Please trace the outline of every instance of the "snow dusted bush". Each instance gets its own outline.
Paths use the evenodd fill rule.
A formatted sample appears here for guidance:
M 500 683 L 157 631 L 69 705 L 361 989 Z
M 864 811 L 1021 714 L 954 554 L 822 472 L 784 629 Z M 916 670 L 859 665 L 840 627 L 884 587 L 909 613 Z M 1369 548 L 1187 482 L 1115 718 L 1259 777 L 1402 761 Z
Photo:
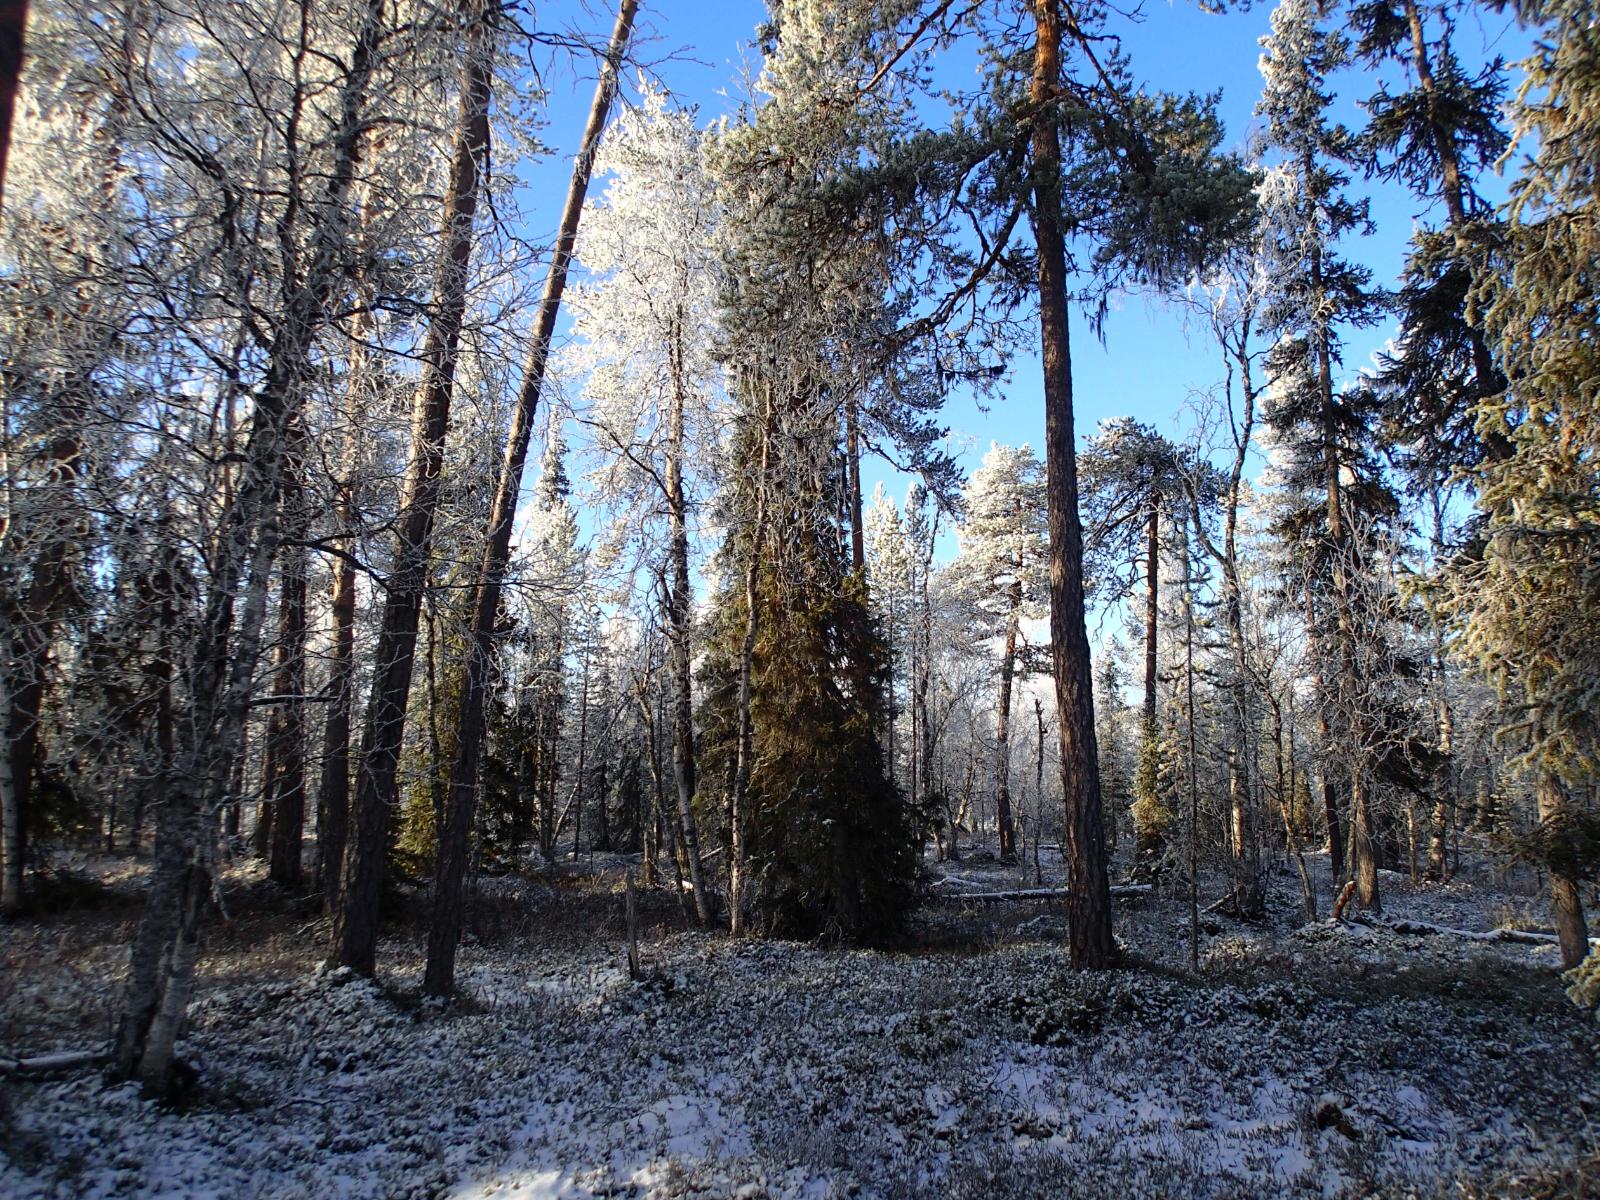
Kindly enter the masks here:
M 1587 957 L 1575 968 L 1565 973 L 1563 977 L 1569 984 L 1567 995 L 1582 1009 L 1593 1014 L 1597 1022 L 1600 1022 L 1600 947 L 1592 946 Z

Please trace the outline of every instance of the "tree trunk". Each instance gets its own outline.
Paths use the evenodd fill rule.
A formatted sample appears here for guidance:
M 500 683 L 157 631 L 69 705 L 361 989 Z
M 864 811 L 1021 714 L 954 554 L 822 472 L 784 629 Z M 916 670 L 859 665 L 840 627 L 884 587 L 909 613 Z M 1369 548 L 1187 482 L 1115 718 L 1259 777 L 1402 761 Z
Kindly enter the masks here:
M 1160 580 L 1159 575 L 1160 550 L 1159 523 L 1160 512 L 1156 499 L 1152 494 L 1147 521 L 1147 589 L 1145 619 L 1144 665 L 1142 720 L 1143 735 L 1147 738 L 1155 737 L 1157 710 L 1159 607 Z
M 858 401 L 853 390 L 845 402 L 846 427 L 847 487 L 852 569 L 858 573 L 865 571 L 863 505 L 860 464 Z
M 302 881 L 302 849 L 305 803 L 305 650 L 307 631 L 307 552 L 303 538 L 307 531 L 300 488 L 294 477 L 301 469 L 297 451 L 288 469 L 291 482 L 285 489 L 286 504 L 300 510 L 286 522 L 300 544 L 289 546 L 282 555 L 275 697 L 268 740 L 273 746 L 272 773 L 263 785 L 271 797 L 273 815 L 268 878 L 286 887 L 298 887 Z
M 729 854 L 729 889 L 730 931 L 735 938 L 745 934 L 744 811 L 748 793 L 753 759 L 752 667 L 759 626 L 759 576 L 767 523 L 767 477 L 770 464 L 776 403 L 769 382 L 762 421 L 761 446 L 756 491 L 756 508 L 745 574 L 745 623 L 740 658 L 735 772 L 729 802 L 730 841 Z
M 29 4 L 27 0 L 7 0 L 0 8 L 0 203 L 3 203 L 3 192 L 16 98 L 18 94 L 24 56 L 24 46 Z
M 1468 218 L 1459 151 L 1450 128 L 1450 118 L 1442 107 L 1450 101 L 1440 95 L 1433 72 L 1422 22 L 1421 10 L 1415 0 L 1401 0 L 1411 44 L 1411 64 L 1425 99 L 1426 120 L 1440 165 L 1440 195 L 1445 204 L 1449 231 L 1454 237 L 1457 253 L 1465 258 L 1470 249 L 1467 233 Z M 1475 394 L 1479 400 L 1496 394 L 1504 385 L 1479 325 L 1473 321 L 1466 330 L 1473 365 Z M 1485 452 L 1491 461 L 1504 461 L 1512 455 L 1513 447 L 1505 434 L 1487 426 L 1483 434 Z
M 1011 862 L 1015 856 L 1015 840 L 1009 782 L 1010 766 L 1009 727 L 1021 599 L 1020 577 L 1009 591 L 1010 604 L 1000 674 L 1000 684 L 997 710 L 995 744 L 995 796 L 999 842 L 999 857 L 1004 862 Z
M 692 606 L 687 525 L 688 507 L 683 478 L 685 396 L 686 384 L 682 373 L 681 343 L 684 331 L 680 323 L 675 329 L 674 385 L 666 467 L 667 501 L 670 524 L 671 584 L 664 591 L 671 658 L 673 719 L 673 770 L 679 823 L 682 829 L 697 921 L 704 927 L 711 920 L 711 899 L 702 866 L 698 832 L 692 807 L 697 783 L 693 720 L 691 636 Z
M 493 40 L 481 10 L 471 17 L 460 108 L 442 224 L 443 237 L 434 280 L 436 307 L 421 354 L 422 374 L 412 404 L 409 457 L 398 521 L 394 557 L 374 659 L 374 665 L 334 933 L 334 961 L 367 976 L 374 972 L 380 900 L 392 813 L 397 810 L 397 772 L 412 678 L 421 605 L 428 578 L 431 541 L 463 318 L 481 178 L 489 151 L 489 122 Z
M 572 790 L 574 819 L 574 830 L 571 857 L 574 861 L 579 857 L 582 828 L 583 790 L 587 760 L 587 740 L 590 684 L 591 678 L 590 639 L 586 637 L 583 652 L 583 675 L 580 690 L 580 712 L 578 753 Z
M 76 524 L 60 515 L 68 510 L 64 505 L 58 512 L 42 515 L 52 526 L 42 532 L 31 578 L 20 603 L 3 605 L 11 619 L 9 660 L 0 679 L 0 716 L 4 721 L 4 744 L 0 746 L 0 879 L 0 915 L 14 915 L 22 908 L 27 826 L 39 756 L 41 724 L 51 656 L 58 626 L 74 593 L 72 555 L 79 538 Z M 69 490 L 82 474 L 82 446 L 76 434 L 65 432 L 50 444 L 50 482 Z M 76 411 L 81 407 L 74 401 L 67 408 Z
M 485 545 L 473 594 L 473 620 L 459 692 L 459 709 L 447 818 L 440 838 L 424 988 L 428 995 L 447 996 L 454 990 L 454 967 L 462 916 L 462 883 L 474 815 L 499 602 L 530 435 L 540 399 L 549 352 L 594 160 L 616 89 L 621 60 L 637 7 L 637 0 L 622 0 L 574 169 L 539 310 L 491 510 Z
M 1284 827 L 1287 847 L 1295 858 L 1302 886 L 1303 903 L 1305 919 L 1309 923 L 1318 919 L 1314 887 L 1294 823 L 1292 808 L 1294 777 L 1292 761 L 1285 746 L 1285 724 L 1279 700 L 1269 692 L 1268 700 L 1271 707 L 1276 755 L 1276 797 Z
M 1318 634 L 1310 578 L 1305 581 L 1303 596 L 1308 647 L 1312 662 L 1311 679 L 1312 692 L 1317 698 L 1317 717 L 1318 739 L 1321 752 L 1321 786 L 1330 860 L 1331 888 L 1336 895 L 1341 886 L 1345 871 L 1344 840 L 1337 795 L 1331 725 L 1328 714 L 1331 701 L 1321 664 L 1323 638 Z
M 1371 809 L 1371 791 L 1368 769 L 1364 763 L 1358 763 L 1353 773 L 1351 817 L 1351 855 L 1357 889 L 1356 899 L 1359 908 L 1377 913 L 1382 911 L 1378 882 L 1373 823 Z
M 366 343 L 376 330 L 370 310 L 375 302 L 368 279 L 358 272 L 355 288 L 364 310 L 355 318 L 347 366 L 349 375 L 345 400 L 339 477 L 335 482 L 333 543 L 337 551 L 331 565 L 330 598 L 332 641 L 328 651 L 329 674 L 326 686 L 322 762 L 317 807 L 318 821 L 317 875 L 323 894 L 323 910 L 331 915 L 340 912 L 343 872 L 350 820 L 351 752 L 355 682 L 356 567 L 350 556 L 357 546 L 356 473 L 360 454 L 362 414 L 377 395 Z
M 347 254 L 348 201 L 385 8 L 383 0 L 370 0 L 363 10 L 346 73 L 337 92 L 338 116 L 320 209 L 311 215 L 310 253 L 303 272 L 292 258 L 283 265 L 284 316 L 273 341 L 264 379 L 257 392 L 237 490 L 222 511 L 219 534 L 211 551 L 211 580 L 192 655 L 188 681 L 191 706 L 157 832 L 156 859 L 144 915 L 131 952 L 128 999 L 116 1040 L 115 1071 L 124 1078 L 139 1077 L 147 1094 L 170 1089 L 175 1041 L 187 1001 L 199 944 L 199 924 L 211 874 L 218 808 L 226 798 L 233 759 L 239 753 L 259 651 L 269 577 L 277 549 L 276 522 L 289 429 L 305 401 L 313 346 L 326 320 L 329 299 L 341 281 Z M 295 245 L 290 228 L 280 242 Z
M 1061 157 L 1057 115 L 1053 107 L 1060 89 L 1060 46 L 1063 22 L 1060 0 L 1034 0 L 1037 37 L 1030 96 L 1038 111 L 1032 137 L 1035 240 L 1038 248 L 1038 279 L 1046 428 L 1047 501 L 1049 518 L 1051 623 L 1066 815 L 1064 841 L 1067 853 L 1070 954 L 1074 968 L 1105 968 L 1116 963 L 1102 818 L 1092 694 L 1092 674 L 1084 611 L 1081 520 L 1078 505 L 1067 303 L 1065 248 L 1061 214 Z
M 1333 346 L 1326 318 L 1319 315 L 1314 324 L 1314 339 L 1321 404 L 1321 452 L 1326 494 L 1326 513 L 1340 673 L 1335 688 L 1338 727 L 1334 732 L 1347 754 L 1366 741 L 1361 699 L 1363 689 L 1357 662 L 1353 605 L 1353 541 L 1345 523 L 1342 469 L 1332 377 Z M 1352 802 L 1350 852 L 1358 886 L 1357 901 L 1360 908 L 1381 911 L 1369 799 L 1370 788 L 1365 765 L 1359 758 L 1349 769 Z M 1319 305 L 1325 294 L 1320 249 L 1313 247 L 1311 262 L 1311 290 Z M 1303 166 L 1309 179 L 1313 167 L 1309 160 Z
M 1564 967 L 1570 969 L 1577 966 L 1588 954 L 1589 946 L 1585 920 L 1577 881 L 1557 870 L 1555 864 L 1551 864 L 1549 874 L 1554 921 Z M 1545 773 L 1537 780 L 1537 802 L 1541 823 L 1559 824 L 1565 817 L 1568 810 L 1568 798 L 1566 786 L 1556 775 Z

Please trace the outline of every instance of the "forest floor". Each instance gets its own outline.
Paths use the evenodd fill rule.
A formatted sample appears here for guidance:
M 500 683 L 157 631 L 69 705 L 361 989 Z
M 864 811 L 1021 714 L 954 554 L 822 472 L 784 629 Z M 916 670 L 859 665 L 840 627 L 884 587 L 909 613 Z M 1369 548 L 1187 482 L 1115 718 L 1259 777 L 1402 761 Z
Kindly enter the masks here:
M 1297 877 L 1276 867 L 1269 919 L 1253 925 L 1208 915 L 1198 976 L 1187 971 L 1188 899 L 1162 891 L 1117 902 L 1127 969 L 1091 975 L 1068 970 L 1062 910 L 1042 901 L 933 903 L 919 910 L 904 948 L 877 952 L 730 939 L 691 930 L 671 897 L 643 898 L 642 982 L 625 971 L 621 859 L 598 859 L 537 878 L 484 879 L 460 968 L 463 1002 L 446 1012 L 418 1003 L 424 938 L 415 898 L 382 945 L 377 983 L 317 968 L 323 926 L 242 865 L 226 878 L 227 919 L 213 919 L 183 1052 L 201 1071 L 190 1102 L 177 1109 L 143 1101 L 132 1085 L 107 1086 L 94 1070 L 0 1084 L 0 1197 L 448 1197 L 456 1200 L 565 1197 L 1600 1196 L 1600 1029 L 1565 999 L 1554 948 L 1300 921 Z M 85 865 L 100 881 L 60 895 L 45 914 L 0 929 L 0 1054 L 90 1047 L 108 1036 L 137 909 L 141 870 L 107 860 Z M 1481 867 L 1442 887 L 1384 873 L 1386 915 L 1463 929 L 1544 924 L 1542 901 L 1502 887 Z M 936 892 L 1027 887 L 1017 869 L 967 859 Z M 1327 860 L 1316 858 L 1325 912 Z

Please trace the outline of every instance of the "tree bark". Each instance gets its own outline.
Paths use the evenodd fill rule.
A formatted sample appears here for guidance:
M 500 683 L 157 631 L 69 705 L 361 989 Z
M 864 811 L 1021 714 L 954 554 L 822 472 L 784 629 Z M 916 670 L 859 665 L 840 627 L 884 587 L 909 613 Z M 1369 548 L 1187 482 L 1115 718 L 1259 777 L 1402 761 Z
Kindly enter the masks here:
M 20 603 L 4 605 L 11 626 L 8 670 L 0 678 L 0 714 L 4 719 L 4 745 L 0 747 L 0 915 L 16 915 L 23 905 L 26 831 L 41 743 L 40 733 L 51 657 L 58 625 L 67 610 L 75 589 L 72 556 L 79 537 L 75 523 L 54 524 L 63 519 L 58 512 L 41 516 L 51 526 L 42 533 L 30 580 Z M 82 474 L 82 445 L 76 434 L 64 431 L 50 444 L 50 482 L 70 490 Z M 77 401 L 69 401 L 66 415 L 80 410 Z
M 1113 937 L 1093 711 L 1092 676 L 1084 608 L 1081 520 L 1078 505 L 1067 303 L 1065 242 L 1061 210 L 1061 156 L 1056 103 L 1060 96 L 1062 15 L 1060 0 L 1034 0 L 1037 35 L 1030 98 L 1038 110 L 1032 135 L 1035 238 L 1038 250 L 1038 281 L 1046 425 L 1046 456 L 1050 554 L 1051 625 L 1066 813 L 1065 828 L 1069 888 L 1070 958 L 1076 968 L 1106 968 L 1118 961 Z
M 3 204 L 3 189 L 8 160 L 16 98 L 18 94 L 24 56 L 25 35 L 29 5 L 28 0 L 5 0 L 0 5 L 0 204 Z
M 999 857 L 1004 862 L 1011 862 L 1015 856 L 1015 839 L 1009 782 L 1010 768 L 1009 727 L 1021 603 L 1021 582 L 1019 578 L 1008 591 L 1009 606 L 1004 647 L 1001 664 L 995 740 L 995 797 L 999 844 Z M 1020 553 L 1016 565 L 1020 571 Z
M 323 910 L 332 916 L 340 911 L 343 873 L 350 819 L 351 753 L 355 683 L 356 567 L 350 556 L 357 547 L 356 472 L 360 454 L 362 414 L 378 393 L 366 341 L 376 332 L 372 311 L 375 301 L 367 275 L 358 271 L 355 288 L 362 311 L 354 318 L 349 353 L 339 477 L 335 482 L 333 544 L 338 552 L 331 561 L 330 614 L 333 627 L 325 699 L 322 763 L 317 806 L 318 847 L 317 876 L 323 891 Z
M 671 586 L 664 588 L 672 670 L 673 738 L 673 770 L 679 823 L 682 828 L 697 921 L 704 927 L 711 920 L 711 899 L 702 866 L 698 832 L 693 809 L 697 780 L 693 718 L 691 637 L 692 595 L 689 566 L 688 507 L 683 478 L 686 388 L 682 367 L 682 343 L 685 332 L 680 321 L 675 328 L 674 383 L 666 466 L 667 502 L 670 525 Z
M 348 248 L 348 203 L 385 11 L 383 0 L 370 0 L 362 11 L 347 69 L 337 91 L 337 115 L 320 203 L 304 218 L 311 230 L 305 263 L 295 249 L 301 232 L 291 216 L 277 232 L 285 253 L 279 283 L 284 312 L 271 342 L 265 375 L 256 393 L 237 488 L 224 505 L 209 559 L 211 576 L 188 671 L 190 705 L 168 792 L 159 814 L 155 863 L 144 914 L 132 948 L 126 1006 L 116 1037 L 115 1072 L 123 1078 L 139 1077 L 147 1094 L 170 1090 L 175 1042 L 186 1006 L 199 946 L 199 928 L 215 850 L 217 809 L 228 797 L 233 763 L 241 748 L 260 647 L 269 576 L 278 547 L 277 519 L 289 430 L 305 402 L 313 346 L 326 320 L 329 300 L 342 280 Z M 308 197 L 296 190 L 285 212 L 301 215 Z M 303 25 L 298 53 L 309 52 Z M 299 176 L 290 174 L 295 190 L 302 186 Z
M 302 850 L 305 804 L 305 706 L 307 614 L 307 577 L 308 555 L 304 542 L 308 524 L 298 474 L 303 469 L 298 445 L 302 435 L 293 432 L 291 439 L 296 445 L 287 468 L 285 507 L 291 510 L 286 521 L 297 544 L 290 544 L 281 556 L 278 641 L 274 687 L 275 699 L 268 739 L 273 748 L 271 774 L 264 782 L 265 793 L 271 796 L 272 813 L 269 878 L 286 887 L 298 887 L 302 881 Z
M 1553 916 L 1564 968 L 1570 969 L 1577 966 L 1588 954 L 1589 948 L 1585 919 L 1577 881 L 1557 869 L 1552 863 L 1549 870 Z M 1537 780 L 1537 801 L 1541 823 L 1559 823 L 1568 812 L 1568 798 L 1566 786 L 1557 776 L 1546 772 Z
M 744 818 L 752 768 L 753 748 L 752 681 L 753 660 L 759 628 L 759 579 L 762 553 L 767 530 L 768 476 L 774 430 L 775 401 L 769 381 L 762 422 L 760 459 L 756 485 L 756 505 L 748 559 L 745 569 L 745 624 L 740 655 L 735 772 L 729 802 L 730 841 L 729 854 L 729 887 L 730 932 L 735 938 L 745 934 Z
M 544 291 L 532 334 L 528 361 L 514 413 L 490 515 L 486 540 L 474 590 L 473 620 L 460 690 L 460 704 L 447 818 L 440 838 L 424 988 L 428 995 L 447 996 L 454 990 L 454 967 L 462 917 L 461 887 L 474 814 L 485 728 L 484 720 L 502 583 L 509 557 L 512 528 L 531 431 L 541 395 L 545 369 L 595 156 L 616 90 L 621 61 L 637 8 L 637 0 L 622 0 L 574 169 Z
M 1349 779 L 1352 800 L 1350 853 L 1358 886 L 1357 903 L 1362 909 L 1381 911 L 1369 800 L 1370 789 L 1358 746 L 1366 740 L 1361 705 L 1362 682 L 1358 672 L 1353 605 L 1353 539 L 1346 527 L 1342 478 L 1343 456 L 1340 450 L 1332 375 L 1333 347 L 1328 321 L 1320 312 L 1314 319 L 1313 340 L 1317 366 L 1322 444 L 1320 448 L 1326 495 L 1326 514 L 1339 665 L 1335 693 L 1339 726 L 1334 732 L 1347 753 L 1356 754 Z M 1313 246 L 1310 267 L 1312 294 L 1319 306 L 1326 296 L 1320 247 Z M 1303 169 L 1306 179 L 1314 176 L 1308 150 Z
M 859 573 L 865 570 L 865 555 L 862 487 L 861 483 L 858 402 L 853 391 L 845 403 L 846 427 L 847 487 L 852 569 Z
M 334 932 L 335 961 L 364 975 L 374 972 L 380 901 L 391 819 L 398 805 L 396 777 L 414 665 L 421 604 L 427 584 L 431 544 L 466 295 L 481 177 L 489 154 L 492 38 L 481 9 L 471 17 L 460 108 L 442 224 L 443 237 L 434 282 L 436 307 L 422 352 L 422 376 L 413 399 L 408 466 L 403 488 L 394 557 L 374 659 L 374 668 Z
M 1159 530 L 1160 512 L 1156 494 L 1152 492 L 1147 520 L 1147 594 L 1146 598 L 1142 722 L 1143 736 L 1148 739 L 1155 737 L 1157 710 L 1159 608 L 1160 580 L 1160 543 Z

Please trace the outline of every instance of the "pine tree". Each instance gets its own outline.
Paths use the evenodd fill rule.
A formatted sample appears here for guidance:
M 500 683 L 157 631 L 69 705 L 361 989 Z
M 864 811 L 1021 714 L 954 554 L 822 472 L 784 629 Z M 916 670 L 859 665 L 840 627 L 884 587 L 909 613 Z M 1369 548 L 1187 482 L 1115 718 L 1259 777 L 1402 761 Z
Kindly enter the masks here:
M 1013 684 L 1018 665 L 1018 645 L 1023 621 L 1043 617 L 1048 583 L 1048 549 L 1042 466 L 1027 445 L 1014 448 L 992 444 L 979 469 L 972 475 L 965 492 L 965 518 L 957 528 L 960 550 L 950 569 L 949 586 L 977 610 L 981 636 L 997 636 L 1002 640 L 994 740 L 994 796 L 1001 861 L 1013 861 L 1015 848 L 1010 781 L 1010 732 Z
M 1454 50 L 1456 4 L 1426 8 L 1415 0 L 1360 0 L 1349 14 L 1358 35 L 1354 53 L 1375 68 L 1392 61 L 1403 65 L 1407 87 L 1396 92 L 1383 84 L 1365 103 L 1371 119 L 1353 148 L 1369 175 L 1401 183 L 1423 200 L 1444 205 L 1443 227 L 1419 229 L 1413 239 L 1397 301 L 1399 328 L 1394 350 L 1382 354 L 1374 385 L 1383 404 L 1382 423 L 1402 451 L 1401 461 L 1419 490 L 1451 484 L 1456 472 L 1490 457 L 1503 457 L 1509 447 L 1497 430 L 1477 428 L 1475 403 L 1505 386 L 1481 332 L 1468 323 L 1467 302 L 1473 274 L 1467 252 L 1490 213 L 1474 182 L 1504 152 L 1507 139 L 1500 122 L 1504 97 L 1504 65 L 1496 58 L 1471 75 Z

